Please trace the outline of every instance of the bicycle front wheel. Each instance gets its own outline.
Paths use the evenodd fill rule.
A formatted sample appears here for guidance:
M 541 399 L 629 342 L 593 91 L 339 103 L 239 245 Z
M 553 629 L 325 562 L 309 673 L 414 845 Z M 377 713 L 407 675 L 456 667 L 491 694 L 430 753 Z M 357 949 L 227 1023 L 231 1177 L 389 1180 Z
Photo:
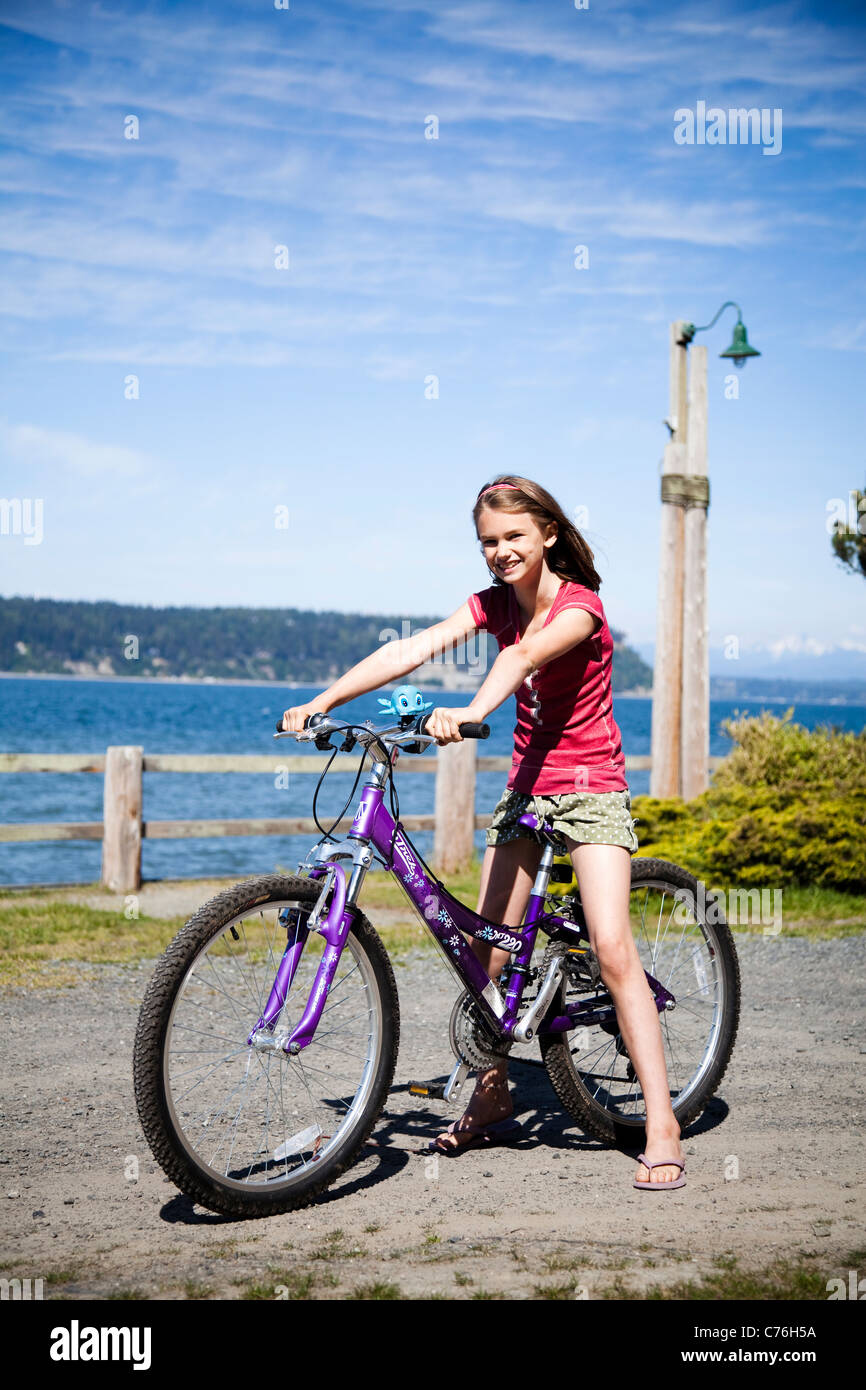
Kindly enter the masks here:
M 359 913 L 349 934 L 313 1041 L 296 1055 L 255 1050 L 247 1041 L 264 1009 L 282 954 L 300 935 L 322 885 L 303 877 L 271 877 L 244 882 L 212 899 L 184 927 L 161 958 L 142 1002 L 135 1042 L 134 1081 L 140 1121 L 157 1162 L 181 1191 L 205 1207 L 237 1217 L 264 1216 L 303 1207 L 349 1166 L 368 1137 L 384 1105 L 393 1076 L 399 1038 L 399 1009 L 393 972 L 381 940 L 367 920 Z M 301 1018 L 323 952 L 323 938 L 309 934 L 278 1024 L 281 1031 Z
M 680 867 L 660 860 L 633 859 L 630 908 L 632 935 L 644 969 L 674 996 L 674 1006 L 659 1015 L 672 1108 L 682 1129 L 698 1116 L 718 1087 L 726 1069 L 736 1037 L 740 1003 L 739 965 L 732 937 L 719 902 L 711 893 L 700 894 L 696 879 Z M 583 1129 L 606 1143 L 627 1147 L 642 1144 L 646 1115 L 643 1092 L 615 1021 L 604 1026 L 590 1025 L 559 1034 L 539 1032 L 540 1049 L 552 1086 L 564 1107 Z M 591 990 L 578 984 L 561 989 L 553 1014 Z M 545 953 L 544 967 L 558 947 L 552 942 Z

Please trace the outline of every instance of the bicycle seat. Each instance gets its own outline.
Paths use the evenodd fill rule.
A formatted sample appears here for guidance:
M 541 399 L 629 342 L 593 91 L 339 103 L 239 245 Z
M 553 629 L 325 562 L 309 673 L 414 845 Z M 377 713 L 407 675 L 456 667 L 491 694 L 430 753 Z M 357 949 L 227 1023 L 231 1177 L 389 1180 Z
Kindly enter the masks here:
M 532 811 L 527 811 L 518 818 L 518 824 L 527 829 L 537 832 L 540 837 L 546 840 L 561 853 L 567 853 L 567 847 L 566 842 L 562 834 L 554 829 L 551 821 L 548 817 L 540 818 Z

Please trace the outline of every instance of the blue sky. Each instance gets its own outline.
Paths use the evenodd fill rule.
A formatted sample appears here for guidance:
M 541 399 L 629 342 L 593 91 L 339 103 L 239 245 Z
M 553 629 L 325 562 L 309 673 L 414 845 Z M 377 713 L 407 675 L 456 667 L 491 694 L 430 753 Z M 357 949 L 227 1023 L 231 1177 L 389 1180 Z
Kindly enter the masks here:
M 450 612 L 487 580 L 469 519 L 476 489 L 497 471 L 514 470 L 541 480 L 572 514 L 583 507 L 609 620 L 644 651 L 654 642 L 661 458 L 668 410 L 668 323 L 679 317 L 706 324 L 724 299 L 737 299 L 760 356 L 738 377 L 739 399 L 724 398 L 732 312 L 700 340 L 709 346 L 709 584 L 713 671 L 866 675 L 866 585 L 831 559 L 827 505 L 864 483 L 866 17 L 856 4 L 568 3 L 564 0 L 354 3 L 89 4 L 53 2 L 0 8 L 5 138 L 0 148 L 3 389 L 0 422 L 3 496 L 43 500 L 42 543 L 1 535 L 2 593 L 167 604 L 285 605 L 413 615 Z M 754 145 L 677 145 L 674 112 L 706 105 L 782 109 L 782 152 L 772 157 Z M 723 641 L 738 637 L 740 661 L 722 659 Z M 589 267 L 575 268 L 574 246 L 588 247 Z M 127 117 L 138 118 L 138 139 L 125 139 Z M 138 378 L 138 399 L 125 398 L 128 377 Z

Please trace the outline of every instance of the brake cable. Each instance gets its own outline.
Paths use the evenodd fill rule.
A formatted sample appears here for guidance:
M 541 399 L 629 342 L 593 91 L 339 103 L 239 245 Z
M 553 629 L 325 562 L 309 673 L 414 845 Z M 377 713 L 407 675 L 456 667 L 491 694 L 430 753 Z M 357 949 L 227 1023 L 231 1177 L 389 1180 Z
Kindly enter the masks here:
M 331 840 L 333 831 L 342 819 L 353 798 L 369 749 L 365 746 L 356 774 L 355 779 L 346 802 L 329 830 L 325 831 L 318 820 L 316 807 L 319 791 L 337 753 L 341 751 L 340 747 L 334 746 L 331 756 L 321 774 L 315 789 L 313 799 L 313 818 L 317 827 L 325 840 Z M 349 748 L 345 748 L 345 743 L 348 743 L 348 735 L 354 729 L 364 729 L 363 725 L 349 724 L 343 731 L 347 736 L 344 742 L 344 750 L 348 752 L 356 740 L 353 738 Z
M 326 842 L 333 839 L 332 833 L 343 817 L 353 797 L 370 747 L 365 745 L 352 788 L 342 810 L 327 831 L 319 822 L 317 814 L 317 800 L 320 789 L 337 753 L 342 750 L 338 747 L 333 748 L 332 755 L 319 777 L 313 796 L 313 820 Z M 394 846 L 399 818 L 399 795 L 396 787 L 391 751 L 374 735 L 375 740 L 384 754 L 383 760 L 387 766 L 390 808 L 394 825 L 387 860 L 377 855 L 384 868 L 392 869 Z M 353 730 L 359 730 L 368 735 L 372 732 L 368 725 L 352 723 L 330 732 L 348 734 Z M 416 847 L 415 853 L 430 877 L 436 883 L 441 882 Z

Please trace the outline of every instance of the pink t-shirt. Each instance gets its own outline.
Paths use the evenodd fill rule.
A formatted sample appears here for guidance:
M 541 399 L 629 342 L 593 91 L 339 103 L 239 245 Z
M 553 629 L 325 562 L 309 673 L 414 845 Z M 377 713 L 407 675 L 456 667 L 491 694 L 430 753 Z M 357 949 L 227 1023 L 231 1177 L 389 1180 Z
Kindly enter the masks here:
M 562 581 L 543 626 L 567 608 L 582 608 L 602 620 L 594 634 L 528 676 L 516 692 L 517 719 L 512 767 L 506 788 L 541 795 L 628 790 L 620 732 L 612 713 L 612 669 L 613 641 L 598 594 L 573 581 Z M 468 598 L 477 626 L 492 633 L 501 648 L 518 643 L 520 614 L 512 587 L 497 584 Z

